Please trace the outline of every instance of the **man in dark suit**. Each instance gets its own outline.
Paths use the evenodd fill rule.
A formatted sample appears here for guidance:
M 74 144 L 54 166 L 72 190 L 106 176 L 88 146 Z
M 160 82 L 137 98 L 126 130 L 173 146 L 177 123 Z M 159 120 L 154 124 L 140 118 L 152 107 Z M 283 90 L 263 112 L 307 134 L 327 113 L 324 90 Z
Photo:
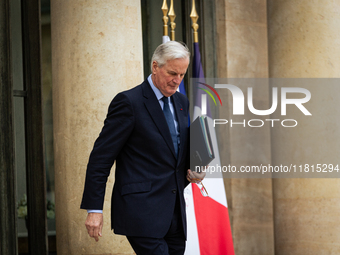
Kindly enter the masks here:
M 185 96 L 176 91 L 188 68 L 190 55 L 188 48 L 180 43 L 172 41 L 161 45 L 156 49 L 152 59 L 152 74 L 140 85 L 132 89 L 118 94 L 113 100 L 110 105 L 103 129 L 96 141 L 88 163 L 84 192 L 81 208 L 89 210 L 85 224 L 87 228 L 89 235 L 97 241 L 101 233 L 103 222 L 102 212 L 106 183 L 112 165 L 116 161 L 115 182 L 112 195 L 111 212 L 112 228 L 116 234 L 126 235 L 136 254 L 154 255 L 184 254 L 186 235 L 186 222 L 185 203 L 183 193 L 185 186 L 195 178 L 189 169 L 189 133 L 188 122 L 189 102 Z

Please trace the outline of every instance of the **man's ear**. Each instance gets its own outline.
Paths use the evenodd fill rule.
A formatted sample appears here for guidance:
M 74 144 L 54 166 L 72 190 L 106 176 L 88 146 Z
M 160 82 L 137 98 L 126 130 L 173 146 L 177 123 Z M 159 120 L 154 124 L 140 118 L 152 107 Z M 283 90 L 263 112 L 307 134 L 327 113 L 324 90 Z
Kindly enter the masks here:
M 152 66 L 152 73 L 155 74 L 156 70 L 157 66 L 158 68 L 158 63 L 155 61 L 153 61 Z

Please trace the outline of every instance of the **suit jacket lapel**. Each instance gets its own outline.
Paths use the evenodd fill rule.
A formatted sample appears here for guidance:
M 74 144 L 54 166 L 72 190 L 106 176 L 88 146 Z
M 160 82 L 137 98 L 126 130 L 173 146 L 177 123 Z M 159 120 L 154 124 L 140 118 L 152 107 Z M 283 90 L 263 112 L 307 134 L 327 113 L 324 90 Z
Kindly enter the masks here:
M 150 85 L 147 80 L 142 84 L 142 86 L 145 106 L 150 115 L 158 129 L 161 135 L 162 135 L 173 155 L 176 159 L 176 155 L 175 153 L 173 144 L 168 125 L 165 118 L 164 114 L 154 93 L 151 88 Z
M 180 143 L 178 157 L 178 162 L 180 162 L 183 154 L 183 148 L 185 143 L 185 139 L 186 139 L 184 135 L 185 134 L 185 130 L 188 124 L 188 120 L 184 115 L 183 107 L 181 103 L 177 94 L 176 92 L 172 97 L 173 97 L 174 109 L 176 114 L 179 127 L 180 137 Z

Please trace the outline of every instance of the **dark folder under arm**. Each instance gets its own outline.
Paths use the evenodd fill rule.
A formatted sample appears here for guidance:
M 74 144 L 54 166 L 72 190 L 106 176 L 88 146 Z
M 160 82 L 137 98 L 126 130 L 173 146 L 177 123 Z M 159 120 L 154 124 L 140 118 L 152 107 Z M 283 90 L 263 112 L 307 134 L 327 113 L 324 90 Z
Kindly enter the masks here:
M 196 118 L 194 122 L 190 126 L 190 167 L 192 171 L 199 171 L 200 167 L 204 167 L 208 165 L 215 157 L 213 148 L 208 124 L 207 117 L 201 116 Z

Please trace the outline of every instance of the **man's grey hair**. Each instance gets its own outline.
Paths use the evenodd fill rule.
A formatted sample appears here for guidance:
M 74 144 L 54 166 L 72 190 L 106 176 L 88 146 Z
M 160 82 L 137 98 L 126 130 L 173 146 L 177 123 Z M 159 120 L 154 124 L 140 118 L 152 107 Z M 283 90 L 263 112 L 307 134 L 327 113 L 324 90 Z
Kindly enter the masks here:
M 175 59 L 188 59 L 190 62 L 190 52 L 187 46 L 183 43 L 182 43 L 175 41 L 169 41 L 158 46 L 154 52 L 151 62 L 151 72 L 152 70 L 152 65 L 155 60 L 160 68 L 161 67 L 165 65 L 167 61 Z

